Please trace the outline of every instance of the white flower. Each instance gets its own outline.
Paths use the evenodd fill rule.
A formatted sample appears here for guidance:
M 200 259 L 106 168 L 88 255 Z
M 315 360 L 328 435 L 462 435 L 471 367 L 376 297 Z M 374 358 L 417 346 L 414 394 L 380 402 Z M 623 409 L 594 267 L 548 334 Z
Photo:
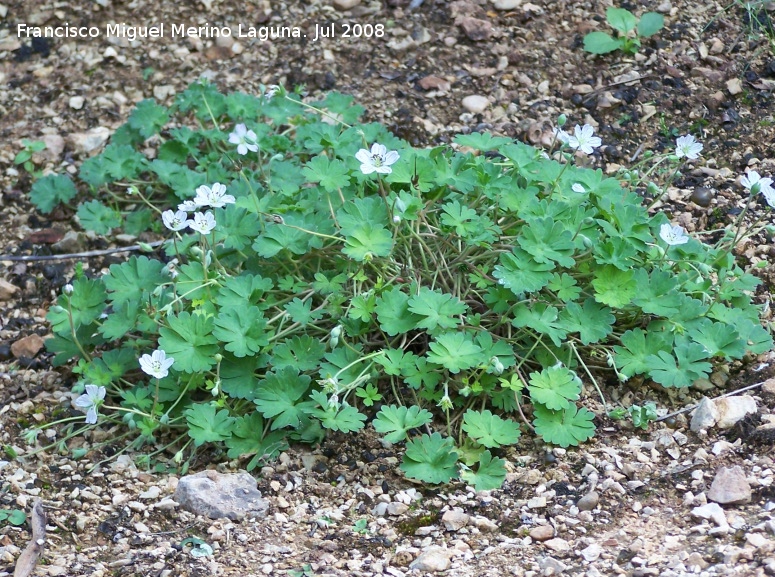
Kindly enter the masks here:
M 672 226 L 668 223 L 663 223 L 660 228 L 660 235 L 661 239 L 671 246 L 686 244 L 690 240 L 683 228 L 679 226 Z
M 557 140 L 565 144 L 567 144 L 571 136 L 567 132 L 560 128 L 554 128 L 554 135 Z
M 189 222 L 188 215 L 185 211 L 181 210 L 174 212 L 172 210 L 168 210 L 162 213 L 162 219 L 165 226 L 172 231 L 179 231 L 188 227 Z
M 179 211 L 189 212 L 193 212 L 198 210 L 199 206 L 192 200 L 187 200 L 177 206 Z
M 676 141 L 676 150 L 675 154 L 679 158 L 685 157 L 690 160 L 699 158 L 698 157 L 703 148 L 703 144 L 696 141 L 693 135 L 688 134 L 677 138 Z
M 268 100 L 272 99 L 280 90 L 280 86 L 274 84 L 268 86 L 266 91 L 264 95 L 264 97 Z
M 234 132 L 230 133 L 229 138 L 229 142 L 232 144 L 237 144 L 237 152 L 241 155 L 246 155 L 248 151 L 256 152 L 258 151 L 257 136 L 254 131 L 247 129 L 245 124 L 239 124 L 235 126 Z
M 361 171 L 365 174 L 369 174 L 375 172 L 383 174 L 388 174 L 392 172 L 391 165 L 398 161 L 399 155 L 397 151 L 392 151 L 388 152 L 385 146 L 378 143 L 374 143 L 369 151 L 365 149 L 360 149 L 355 156 L 358 161 L 361 162 Z
M 227 204 L 231 204 L 235 203 L 235 196 L 225 194 L 226 190 L 226 186 L 219 183 L 214 183 L 211 188 L 205 185 L 200 186 L 196 190 L 196 195 L 193 202 L 199 207 L 206 207 L 219 208 L 223 207 Z
M 161 379 L 167 376 L 169 371 L 168 370 L 174 362 L 174 357 L 167 358 L 165 351 L 161 349 L 156 349 L 151 355 L 145 354 L 139 358 L 139 363 L 142 370 L 147 374 L 156 378 Z
M 86 411 L 86 424 L 97 424 L 98 410 L 106 394 L 106 390 L 104 386 L 90 385 L 85 385 L 85 393 L 80 396 L 73 401 L 74 406 Z
M 571 188 L 573 192 L 581 193 L 585 193 L 587 192 L 585 188 L 582 184 L 577 182 L 573 184 Z
M 585 124 L 583 127 L 578 125 L 575 126 L 573 135 L 569 135 L 567 142 L 568 146 L 581 151 L 587 154 L 592 154 L 594 148 L 601 146 L 602 142 L 600 138 L 593 136 L 594 132 L 594 128 L 590 124 Z
M 68 295 L 72 294 L 74 290 L 74 288 L 72 284 L 68 283 L 69 284 L 65 284 L 63 288 L 63 292 Z
M 194 221 L 189 220 L 189 226 L 191 229 L 204 235 L 208 234 L 215 228 L 216 224 L 215 218 L 211 212 L 204 213 L 198 212 L 194 214 Z
M 768 177 L 761 177 L 757 171 L 748 171 L 747 175 L 741 178 L 741 183 L 745 188 L 754 193 L 760 192 L 764 195 L 765 199 L 770 206 L 775 208 L 775 190 L 772 186 L 773 180 Z

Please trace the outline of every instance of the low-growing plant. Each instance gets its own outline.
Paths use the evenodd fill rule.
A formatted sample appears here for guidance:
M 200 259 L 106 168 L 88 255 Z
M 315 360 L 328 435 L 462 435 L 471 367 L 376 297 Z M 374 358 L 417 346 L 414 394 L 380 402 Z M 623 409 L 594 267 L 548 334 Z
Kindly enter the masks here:
M 595 54 L 606 54 L 620 49 L 627 54 L 636 54 L 641 46 L 641 39 L 652 36 L 664 27 L 664 18 L 661 14 L 654 12 L 644 13 L 639 19 L 628 10 L 623 8 L 608 7 L 606 11 L 606 21 L 616 31 L 613 36 L 605 32 L 597 31 L 589 33 L 584 37 L 583 44 L 586 51 Z
M 34 141 L 26 139 L 22 140 L 23 149 L 17 153 L 14 159 L 13 164 L 21 167 L 32 176 L 39 177 L 41 173 L 35 167 L 32 158 L 34 154 L 46 149 L 46 144 L 42 141 Z
M 0 524 L 5 523 L 15 526 L 21 526 L 26 522 L 27 518 L 26 514 L 23 510 L 15 509 L 5 510 L 7 509 L 0 509 Z
M 590 153 L 601 144 L 590 125 L 556 133 L 561 148 L 553 158 L 532 146 L 483 133 L 456 136 L 455 147 L 413 148 L 376 123 L 358 123 L 362 109 L 340 93 L 309 104 L 297 94 L 222 94 L 210 83 L 194 83 L 168 108 L 149 100 L 140 103 L 102 153 L 82 163 L 79 188 L 86 193 L 77 211 L 82 226 L 103 233 L 114 229 L 136 234 L 149 230 L 168 238 L 159 256 L 136 255 L 92 279 L 80 268 L 48 314 L 54 336 L 46 342 L 57 366 L 76 358 L 75 406 L 86 413 L 86 423 L 124 423 L 134 448 L 172 438 L 152 454 L 170 450 L 183 466 L 201 445 L 222 447 L 228 458 L 248 459 L 248 470 L 286 448 L 289 441 L 314 443 L 330 432 L 353 433 L 370 424 L 391 443 L 406 444 L 401 468 L 409 477 L 436 484 L 459 478 L 479 489 L 499 487 L 506 475 L 504 451 L 530 429 L 555 446 L 573 447 L 595 435 L 595 414 L 584 406 L 584 378 L 589 388 L 641 375 L 666 387 L 685 387 L 710 373 L 713 360 L 731 360 L 767 350 L 773 345 L 750 295 L 759 281 L 736 263 L 729 241 L 713 248 L 686 234 L 662 213 L 650 215 L 638 196 L 598 170 L 575 167 L 574 154 Z M 76 186 L 67 175 L 49 175 L 34 183 L 31 198 L 44 213 L 75 196 Z M 680 164 L 699 155 L 700 144 L 686 136 L 665 162 Z M 154 159 L 140 152 L 154 145 Z M 772 191 L 765 178 L 757 191 Z

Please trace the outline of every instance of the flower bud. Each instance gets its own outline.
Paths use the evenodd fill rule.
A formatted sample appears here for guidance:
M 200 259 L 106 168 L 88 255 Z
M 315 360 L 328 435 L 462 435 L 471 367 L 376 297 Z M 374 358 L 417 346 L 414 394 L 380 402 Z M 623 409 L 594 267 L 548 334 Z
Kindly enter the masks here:
M 504 371 L 504 367 L 502 363 L 497 356 L 493 356 L 490 360 L 490 364 L 491 372 L 496 375 L 501 375 Z
M 567 121 L 567 116 L 564 114 L 560 114 L 557 119 L 557 124 L 560 128 L 561 127 L 565 125 Z
M 64 285 L 63 290 L 64 293 L 68 295 L 72 294 L 74 289 L 72 284 L 67 283 L 69 284 Z

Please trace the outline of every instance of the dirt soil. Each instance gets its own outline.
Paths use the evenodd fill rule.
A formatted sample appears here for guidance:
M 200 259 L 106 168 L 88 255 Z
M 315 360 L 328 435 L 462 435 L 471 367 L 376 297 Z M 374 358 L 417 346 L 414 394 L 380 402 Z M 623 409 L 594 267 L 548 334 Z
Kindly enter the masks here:
M 93 146 L 122 124 L 137 101 L 152 97 L 164 103 L 202 75 L 226 89 L 258 93 L 260 84 L 304 85 L 310 100 L 331 89 L 354 95 L 369 119 L 383 122 L 399 136 L 418 146 L 450 142 L 456 133 L 487 130 L 535 144 L 548 143 L 557 116 L 594 125 L 604 144 L 590 161 L 610 173 L 639 160 L 644 150 L 670 150 L 678 134 L 693 133 L 704 145 L 702 156 L 685 171 L 660 207 L 691 232 L 725 227 L 739 214 L 745 200 L 739 178 L 748 168 L 775 175 L 773 92 L 775 85 L 775 48 L 764 32 L 772 31 L 775 3 L 757 2 L 753 9 L 710 1 L 621 2 L 620 7 L 663 12 L 667 25 L 633 57 L 618 52 L 597 58 L 582 51 L 583 35 L 606 28 L 603 15 L 610 2 L 546 0 L 426 0 L 412 9 L 408 0 L 205 0 L 190 2 L 135 0 L 44 1 L 0 0 L 0 253 L 7 255 L 51 254 L 117 246 L 132 239 L 64 235 L 78 230 L 72 206 L 43 217 L 27 201 L 31 178 L 12 162 L 24 139 L 44 140 L 49 148 L 33 156 L 36 170 L 76 170 Z M 267 517 L 234 522 L 196 517 L 170 500 L 179 479 L 174 472 L 147 470 L 122 451 L 121 430 L 100 431 L 72 441 L 70 449 L 115 438 L 115 442 L 78 460 L 55 450 L 36 452 L 21 436 L 28 425 L 73 414 L 70 369 L 53 370 L 38 337 L 49 335 L 44 314 L 72 275 L 72 261 L 20 262 L 0 259 L 0 444 L 0 510 L 21 509 L 29 515 L 35 498 L 41 498 L 48 516 L 46 547 L 33 575 L 102 576 L 414 575 L 435 573 L 454 576 L 549 575 L 775 575 L 775 454 L 772 435 L 756 434 L 758 424 L 775 420 L 775 353 L 719 368 L 701 390 L 668 391 L 634 382 L 603 392 L 612 403 L 655 401 L 664 415 L 690 407 L 704 395 L 713 398 L 750 385 L 758 410 L 729 430 L 690 431 L 688 412 L 662 420 L 643 431 L 601 418 L 597 438 L 575 450 L 547 449 L 527 436 L 508 456 L 510 473 L 502 490 L 476 493 L 463 485 L 434 488 L 407 482 L 398 468 L 400 448 L 383 446 L 375 436 L 330 437 L 318 448 L 293 448 L 257 472 L 258 486 L 271 505 Z M 172 23 L 190 26 L 297 27 L 307 38 L 172 38 Z M 772 237 L 761 237 L 738 246 L 740 259 L 764 279 L 756 298 L 768 305 L 774 278 Z M 707 495 L 719 468 L 740 466 L 749 498 L 709 514 Z M 0 520 L 0 577 L 11 574 L 31 535 L 30 522 L 18 527 Z M 99 27 L 97 38 L 18 38 L 19 25 Z M 165 38 L 106 38 L 105 26 L 122 23 L 131 26 L 167 25 Z M 86 270 L 99 271 L 120 257 L 83 260 Z M 771 221 L 773 212 L 759 199 L 749 214 Z M 213 548 L 211 553 L 190 547 L 183 540 L 196 536 Z M 368 26 L 385 31 L 382 37 L 351 37 Z M 334 25 L 335 37 L 312 41 L 316 31 Z M 225 461 L 217 468 L 227 473 L 245 464 Z M 51 428 L 38 445 L 59 440 Z M 193 470 L 213 466 L 204 454 Z M 476 107 L 464 97 L 485 97 Z

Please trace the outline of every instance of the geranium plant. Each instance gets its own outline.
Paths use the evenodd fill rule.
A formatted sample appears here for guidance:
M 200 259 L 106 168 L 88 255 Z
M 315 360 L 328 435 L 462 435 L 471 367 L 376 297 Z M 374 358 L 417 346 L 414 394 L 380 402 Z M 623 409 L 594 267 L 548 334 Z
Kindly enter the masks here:
M 531 429 L 550 443 L 568 448 L 595 435 L 595 414 L 583 405 L 589 388 L 639 375 L 668 387 L 684 387 L 709 374 L 714 360 L 737 359 L 769 349 L 772 344 L 750 297 L 759 280 L 739 267 L 727 246 L 710 247 L 671 224 L 665 213 L 650 215 L 637 195 L 600 171 L 575 167 L 572 155 L 593 152 L 602 142 L 587 125 L 560 134 L 554 156 L 511 139 L 476 133 L 456 137 L 454 147 L 414 149 L 375 123 L 358 124 L 361 109 L 339 93 L 312 104 L 279 89 L 275 95 L 220 94 L 212 84 L 194 83 L 169 108 L 143 101 L 101 154 L 82 163 L 78 186 L 96 219 L 80 221 L 85 227 L 111 218 L 111 228 L 134 234 L 149 230 L 168 239 L 160 254 L 133 256 L 97 279 L 80 272 L 47 315 L 55 336 L 46 343 L 57 365 L 75 360 L 78 393 L 91 386 L 75 403 L 95 420 L 104 392 L 118 403 L 100 406 L 99 420 L 122 421 L 135 435 L 136 447 L 177 431 L 170 444 L 179 463 L 205 443 L 221 447 L 229 458 L 249 458 L 248 469 L 284 448 L 288 441 L 314 442 L 330 431 L 357 432 L 369 424 L 390 442 L 407 444 L 402 469 L 410 476 L 434 484 L 460 478 L 480 489 L 496 487 L 505 479 L 504 450 Z M 31 197 L 44 211 L 69 198 L 75 187 L 67 175 L 38 180 Z M 153 160 L 140 152 L 155 145 Z

